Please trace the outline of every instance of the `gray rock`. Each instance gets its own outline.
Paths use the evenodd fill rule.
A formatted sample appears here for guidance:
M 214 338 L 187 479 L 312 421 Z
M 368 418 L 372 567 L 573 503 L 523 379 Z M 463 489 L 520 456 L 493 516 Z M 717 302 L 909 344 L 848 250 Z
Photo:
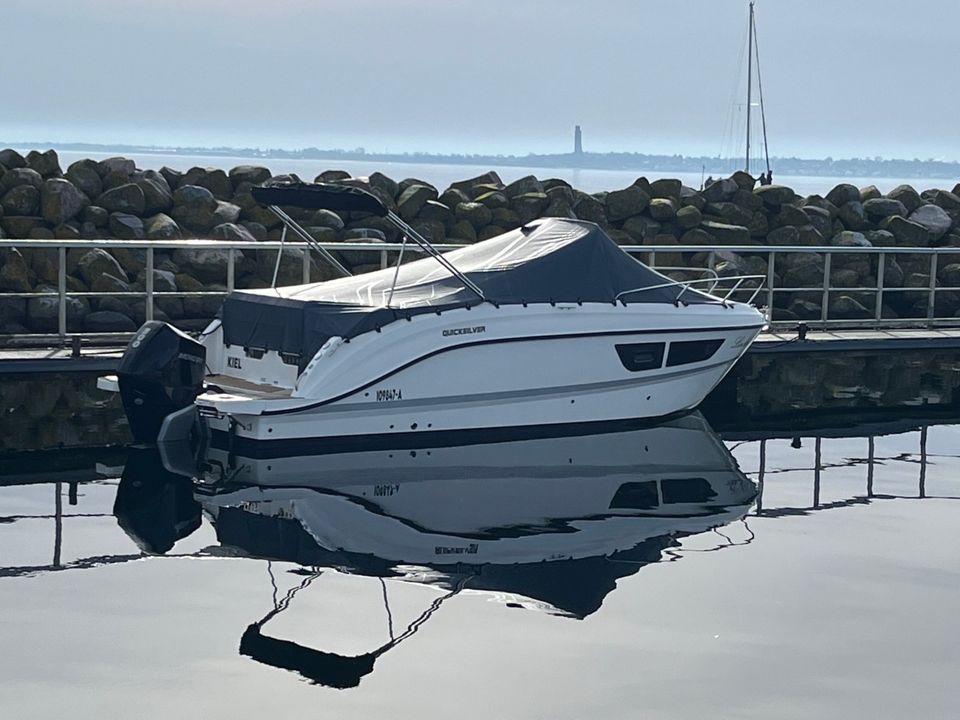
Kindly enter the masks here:
M 158 172 L 151 170 L 146 170 L 136 179 L 136 185 L 141 188 L 144 196 L 144 209 L 143 214 L 150 215 L 169 212 L 173 205 L 172 192 L 165 178 Z
M 306 226 L 306 230 L 314 240 L 321 243 L 334 242 L 337 240 L 338 232 L 332 228 L 321 226 Z M 263 231 L 262 236 L 249 227 L 252 223 L 246 222 L 240 224 L 247 229 L 258 241 L 269 239 L 269 237 L 262 225 L 257 224 Z
M 498 189 L 502 189 L 504 185 L 501 179 L 497 173 L 492 170 L 481 175 L 461 181 L 455 182 L 451 184 L 449 189 L 457 190 L 463 193 L 468 200 L 475 197 L 476 193 L 471 192 L 473 187 L 480 185 L 488 185 L 493 186 Z M 455 207 L 455 203 L 451 204 L 444 202 L 450 207 Z
M 119 333 L 124 332 L 133 332 L 137 330 L 137 326 L 132 319 L 124 314 L 109 310 L 102 310 L 91 313 L 84 318 L 84 327 L 87 332 L 97 332 L 108 333 L 115 332 Z
M 451 209 L 461 202 L 470 202 L 472 196 L 462 190 L 454 188 L 449 188 L 442 193 L 437 200 Z
M 217 201 L 217 206 L 213 214 L 212 222 L 216 225 L 227 223 L 236 223 L 239 219 L 241 212 L 241 208 L 234 204 L 223 201 Z
M 517 196 L 532 193 L 544 193 L 544 188 L 541 182 L 533 175 L 528 175 L 517 180 L 509 184 L 503 188 L 503 192 L 508 198 L 512 199 Z
M 861 303 L 852 297 L 844 295 L 832 298 L 829 304 L 828 317 L 840 319 L 864 319 L 873 317 L 873 313 Z
M 795 202 L 796 196 L 794 192 L 790 187 L 778 185 L 769 185 L 765 186 L 759 186 L 754 189 L 754 194 L 761 198 L 766 207 L 775 208 Z
M 673 199 L 676 205 L 679 205 L 681 198 L 682 183 L 679 179 L 665 178 L 661 178 L 650 183 L 650 197 L 661 199 Z
M 345 226 L 343 219 L 336 213 L 330 210 L 324 209 L 317 209 L 309 219 L 309 224 L 313 226 L 331 228 L 337 231 L 342 230 Z
M 111 212 L 120 212 L 141 215 L 145 209 L 145 200 L 143 190 L 137 185 L 133 183 L 127 183 L 105 191 L 99 197 L 96 204 Z
M 897 245 L 918 247 L 927 245 L 929 238 L 929 233 L 926 227 L 919 224 L 898 216 L 891 216 L 882 221 L 880 229 L 886 230 L 892 233 L 896 240 Z
M 120 239 L 144 239 L 146 235 L 143 221 L 138 217 L 129 213 L 113 212 L 110 215 L 108 224 L 111 234 Z
M 731 201 L 740 190 L 747 190 L 747 188 L 743 188 L 732 178 L 727 179 L 720 179 L 706 186 L 701 193 L 706 202 L 714 203 Z M 753 184 L 751 184 L 749 189 L 753 190 Z
M 780 226 L 791 225 L 796 227 L 800 227 L 811 223 L 807 214 L 800 208 L 790 205 L 783 205 L 776 217 L 775 225 Z
M 744 171 L 736 171 L 731 175 L 730 179 L 734 181 L 741 190 L 752 192 L 756 185 L 756 179 L 748 173 Z
M 895 237 L 889 231 L 883 230 L 876 230 L 872 231 L 866 231 L 865 236 L 874 247 L 890 247 L 895 245 Z
M 343 236 L 343 241 L 361 241 L 386 242 L 386 237 L 382 230 L 375 228 L 357 227 L 359 228 L 350 228 L 344 231 Z M 443 237 L 435 241 L 431 236 L 434 234 L 428 231 L 426 234 L 431 242 L 442 242 Z M 419 231 L 421 235 L 425 234 L 422 227 L 418 225 L 413 228 Z
M 163 213 L 159 213 L 145 220 L 144 227 L 147 238 L 153 240 L 161 240 L 180 239 L 182 235 L 179 225 L 170 217 Z
M 59 308 L 59 299 L 54 296 L 44 296 L 29 299 L 27 305 L 28 327 L 37 332 L 56 332 L 58 328 Z M 90 310 L 88 301 L 84 298 L 69 297 L 65 298 L 65 312 L 68 329 L 82 326 L 83 320 Z M 40 292 L 56 292 L 56 288 L 48 285 L 42 285 L 35 289 Z
M 95 292 L 114 293 L 121 293 L 128 292 L 130 288 L 129 284 L 126 280 L 118 278 L 108 273 L 105 273 L 98 276 L 90 286 L 90 290 Z
M 44 220 L 53 225 L 59 225 L 67 222 L 77 216 L 88 202 L 86 197 L 68 180 L 60 179 L 50 179 L 44 182 L 41 192 L 41 207 Z
M 704 221 L 701 226 L 704 230 L 715 238 L 720 244 L 727 245 L 743 245 L 750 244 L 751 237 L 748 228 L 743 226 L 733 225 L 708 221 Z
M 66 171 L 66 177 L 80 190 L 90 198 L 98 197 L 102 190 L 102 182 L 98 170 L 98 162 L 90 159 L 81 159 L 71 164 Z
M 683 230 L 690 230 L 699 226 L 702 221 L 702 213 L 694 206 L 690 205 L 681 208 L 677 211 L 675 220 L 677 227 Z
M 39 173 L 43 178 L 58 177 L 62 176 L 58 155 L 53 149 L 42 152 L 32 151 L 26 156 L 27 166 Z
M 832 219 L 828 210 L 812 205 L 806 205 L 801 208 L 807 217 L 810 223 L 821 235 L 828 236 L 832 235 Z
M 34 229 L 38 227 L 41 219 L 37 217 L 25 216 L 7 216 L 2 218 L 2 226 L 6 233 L 7 237 L 17 239 L 30 237 Z
M 438 222 L 443 225 L 446 231 L 453 227 L 456 221 L 453 212 L 449 207 L 438 201 L 430 200 L 425 203 L 419 214 L 420 219 L 431 222 Z
M 192 185 L 181 185 L 173 194 L 174 206 L 170 215 L 179 225 L 193 231 L 205 232 L 213 226 L 214 214 L 218 206 L 217 201 L 208 189 Z M 273 213 L 265 211 L 271 218 Z
M 884 268 L 884 287 L 902 287 L 905 280 L 905 274 L 904 272 L 894 257 L 888 256 L 885 261 Z
M 270 179 L 271 173 L 269 169 L 263 166 L 245 165 L 241 165 L 233 168 L 229 171 L 229 178 L 235 191 L 241 183 L 248 182 L 254 185 L 260 185 Z
M 922 205 L 913 211 L 909 217 L 910 221 L 922 226 L 928 231 L 930 241 L 935 243 L 948 233 L 953 223 L 952 219 L 946 211 L 935 205 Z
M 854 201 L 849 201 L 838 207 L 838 211 L 837 216 L 847 230 L 857 231 L 867 229 L 869 222 L 863 204 L 858 200 Z
M 738 189 L 731 198 L 731 202 L 744 209 L 753 212 L 761 211 L 765 208 L 762 198 L 753 192 L 742 189 Z
M 941 284 L 946 287 L 956 288 L 960 288 L 960 263 L 951 263 L 940 268 L 938 272 L 938 278 Z
M 872 199 L 877 199 L 882 197 L 882 195 L 878 188 L 874 185 L 870 185 L 860 189 L 860 200 L 863 204 Z
M 641 213 L 648 207 L 651 198 L 639 187 L 635 185 L 618 191 L 613 191 L 607 194 L 605 204 L 607 218 L 612 222 L 617 222 Z
M 900 185 L 892 190 L 887 196 L 890 199 L 900 202 L 906 210 L 907 216 L 921 206 L 922 202 L 920 196 L 914 188 L 908 185 Z
M 475 202 L 480 203 L 492 210 L 509 206 L 509 199 L 503 192 L 495 190 L 481 194 L 476 197 Z
M 907 218 L 908 212 L 904 204 L 897 199 L 878 197 L 866 201 L 863 206 L 867 215 L 872 222 L 878 222 L 884 218 L 896 215 Z
M 208 168 L 194 167 L 185 173 L 181 181 L 182 185 L 192 185 L 206 188 L 219 200 L 225 201 L 232 197 L 233 191 L 233 184 L 228 176 L 222 169 L 209 167 Z
M 472 224 L 464 220 L 455 223 L 447 235 L 451 241 L 460 241 L 470 243 L 477 242 L 477 236 L 476 231 Z
M 26 185 L 31 186 L 39 190 L 43 183 L 42 177 L 34 170 L 27 168 L 18 168 L 6 171 L 0 179 L 0 194 L 3 194 L 15 187 Z
M 105 273 L 123 279 L 126 275 L 116 259 L 104 250 L 98 248 L 85 251 L 80 257 L 76 267 L 76 271 L 86 284 L 90 287 L 96 278 Z
M 576 215 L 573 210 L 571 205 L 566 198 L 558 194 L 548 194 L 548 198 L 550 198 L 550 202 L 541 215 L 541 217 L 554 217 L 561 218 L 576 219 Z
M 169 188 L 174 192 L 182 183 L 183 172 L 164 166 L 159 171 L 159 172 L 167 182 Z
M 414 184 L 409 186 L 401 192 L 397 200 L 398 213 L 405 221 L 410 222 L 415 219 L 424 205 L 429 200 L 437 200 L 438 196 L 437 190 L 430 185 L 422 184 Z
M 374 172 L 369 177 L 369 183 L 375 189 L 381 191 L 381 193 L 393 202 L 399 194 L 399 183 L 384 174 L 380 172 Z
M 343 180 L 349 179 L 352 176 L 347 172 L 342 170 L 332 169 L 321 172 L 318 176 L 316 176 L 314 181 L 320 183 L 337 183 Z
M 214 239 L 236 242 L 253 242 L 257 239 L 244 227 L 231 222 L 227 222 L 216 225 L 210 232 L 210 236 Z
M 650 200 L 649 209 L 650 214 L 653 219 L 659 221 L 664 221 L 671 220 L 677 215 L 677 201 L 671 197 L 655 197 Z
M 786 246 L 796 245 L 800 244 L 800 234 L 797 226 L 787 225 L 775 229 L 769 232 L 767 236 L 767 243 L 771 245 Z
M 794 298 L 789 306 L 788 311 L 799 320 L 812 320 L 821 318 L 822 309 L 821 305 L 801 298 Z
M 748 226 L 753 217 L 753 212 L 743 208 L 731 202 L 707 203 L 703 211 L 707 219 L 722 222 L 729 224 Z
M 532 192 L 514 196 L 511 200 L 510 209 L 516 214 L 519 225 L 524 225 L 541 216 L 550 203 L 549 197 L 545 193 L 539 192 Z M 496 223 L 496 217 L 494 214 L 494 220 Z
M 39 210 L 41 193 L 37 188 L 31 185 L 20 185 L 9 190 L 3 197 L 0 206 L 3 210 L 3 214 L 9 216 L 35 216 Z
M 843 231 L 832 238 L 831 244 L 835 246 L 848 247 L 871 247 L 872 245 L 865 235 L 859 232 L 851 231 Z
M 948 191 L 940 190 L 935 193 L 933 200 L 934 204 L 942 208 L 955 217 L 960 213 L 960 196 Z
M 182 269 L 190 273 L 200 281 L 206 283 L 225 282 L 229 253 L 227 249 L 193 249 L 179 248 L 173 252 L 172 260 Z
M 26 167 L 26 160 L 22 155 L 13 149 L 8 148 L 6 149 L 0 150 L 0 165 L 2 165 L 9 170 Z
M 129 178 L 136 171 L 136 166 L 134 161 L 123 157 L 112 157 L 98 162 L 98 170 L 102 178 L 112 173 L 117 173 L 125 176 Z
M 457 221 L 466 220 L 472 224 L 474 228 L 478 230 L 492 221 L 492 212 L 490 208 L 485 205 L 478 202 L 459 203 L 455 209 L 455 218 Z
M 632 217 L 625 221 L 622 230 L 627 233 L 634 242 L 642 242 L 646 240 L 653 240 L 660 232 L 662 227 L 660 223 L 655 220 L 646 217 L 642 215 L 638 215 Z
M 108 224 L 109 218 L 109 212 L 98 206 L 91 205 L 84 208 L 80 216 L 82 222 L 88 222 L 92 224 L 96 227 L 104 227 Z
M 717 245 L 717 239 L 701 228 L 694 228 L 683 234 L 679 239 L 679 245 L 694 245 L 713 246 Z
M 0 291 L 7 292 L 28 292 L 32 290 L 30 279 L 30 270 L 21 252 L 14 248 L 0 248 L 0 258 L 3 262 L 0 272 Z
M 585 193 L 576 193 L 573 209 L 578 218 L 604 226 L 608 224 L 604 203 L 592 196 Z
M 848 202 L 860 202 L 860 190 L 856 187 L 847 183 L 841 183 L 836 186 L 827 194 L 826 199 L 828 202 L 839 208 Z

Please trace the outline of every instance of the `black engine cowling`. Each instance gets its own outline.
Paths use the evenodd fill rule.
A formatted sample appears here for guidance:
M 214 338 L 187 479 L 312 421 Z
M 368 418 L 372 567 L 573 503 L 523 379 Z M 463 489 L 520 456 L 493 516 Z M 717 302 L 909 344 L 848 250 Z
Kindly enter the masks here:
M 171 325 L 160 321 L 148 321 L 138 331 L 127 347 L 117 368 L 118 384 L 124 408 L 135 443 L 152 443 L 156 441 L 164 418 L 171 413 L 192 404 L 202 390 L 205 371 L 205 347 Z

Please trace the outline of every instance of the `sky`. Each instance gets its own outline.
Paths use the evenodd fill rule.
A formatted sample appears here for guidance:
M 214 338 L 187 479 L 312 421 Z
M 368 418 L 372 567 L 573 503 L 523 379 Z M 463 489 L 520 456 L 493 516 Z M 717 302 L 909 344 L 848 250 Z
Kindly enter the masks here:
M 420 0 L 162 0 L 2 0 L 4 37 L 0 70 L 5 96 L 0 113 L 0 142 L 82 142 L 214 146 L 364 148 L 368 151 L 515 154 L 571 151 L 574 124 L 583 126 L 585 150 L 723 156 L 742 155 L 748 0 Z M 775 156 L 890 157 L 960 160 L 958 44 L 960 2 L 933 0 L 914 5 L 897 0 L 757 0 L 757 29 L 771 154 Z

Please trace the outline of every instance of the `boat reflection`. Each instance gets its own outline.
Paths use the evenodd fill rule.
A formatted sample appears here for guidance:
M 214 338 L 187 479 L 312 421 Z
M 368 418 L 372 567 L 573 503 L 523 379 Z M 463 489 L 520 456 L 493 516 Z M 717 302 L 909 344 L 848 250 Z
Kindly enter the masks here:
M 464 590 L 484 593 L 504 603 L 580 619 L 597 611 L 618 580 L 657 560 L 681 539 L 742 519 L 756 496 L 756 486 L 739 470 L 733 457 L 699 414 L 692 414 L 660 425 L 616 433 L 459 446 L 263 459 L 234 456 L 219 450 L 209 450 L 195 496 L 214 525 L 219 543 L 250 556 L 290 562 L 311 569 L 294 594 L 307 587 L 321 570 L 431 585 L 443 593 L 403 632 L 375 650 L 358 656 L 337 655 L 265 635 L 264 625 L 287 607 L 281 602 L 244 632 L 240 652 L 264 663 L 296 671 L 312 681 L 334 687 L 351 687 L 372 670 L 377 657 L 408 638 L 448 599 Z M 719 547 L 734 543 L 718 534 Z

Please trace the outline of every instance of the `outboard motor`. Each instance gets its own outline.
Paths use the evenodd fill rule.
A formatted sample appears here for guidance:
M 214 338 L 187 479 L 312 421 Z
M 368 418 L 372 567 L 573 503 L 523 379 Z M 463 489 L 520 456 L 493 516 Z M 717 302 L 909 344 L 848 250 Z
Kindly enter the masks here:
M 117 367 L 118 383 L 123 405 L 135 443 L 156 443 L 162 423 L 168 415 L 191 405 L 202 390 L 205 371 L 205 348 L 187 335 L 169 324 L 159 321 L 148 321 L 138 331 L 127 347 Z

